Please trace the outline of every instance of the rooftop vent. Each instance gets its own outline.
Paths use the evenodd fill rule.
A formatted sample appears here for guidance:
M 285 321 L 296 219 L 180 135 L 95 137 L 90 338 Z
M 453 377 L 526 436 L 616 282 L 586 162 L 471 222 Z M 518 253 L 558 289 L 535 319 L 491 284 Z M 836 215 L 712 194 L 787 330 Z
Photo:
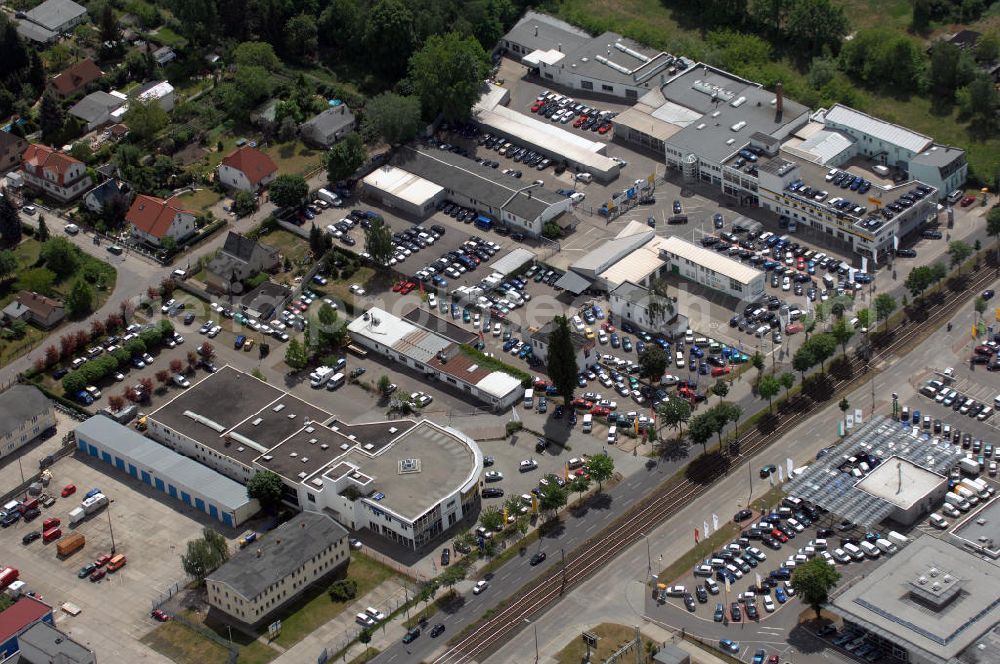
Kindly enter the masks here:
M 740 121 L 730 127 L 732 131 L 737 132 L 739 131 L 747 125 L 747 121 Z
M 319 441 L 318 440 L 314 438 L 310 438 L 312 439 L 309 439 L 309 443 L 314 445 L 315 444 Z
M 237 448 L 237 452 L 242 452 L 246 449 L 242 446 L 240 446 Z
M 474 364 L 469 366 L 466 370 L 469 373 L 471 373 L 478 369 L 478 364 Z
M 271 461 L 273 458 L 273 456 L 271 455 L 263 455 L 262 458 L 263 461 Z
M 700 123 L 696 126 L 696 130 L 701 130 L 705 128 L 706 127 L 706 123 Z
M 732 107 L 737 108 L 742 105 L 746 102 L 746 98 L 745 96 L 741 96 L 734 100 L 731 104 Z
M 311 426 L 309 426 L 305 428 L 305 431 L 308 433 L 313 433 L 315 430 L 315 428 Z
M 931 578 L 936 578 L 939 574 L 939 570 L 935 567 L 931 567 L 928 572 L 929 576 L 933 577 Z
M 301 472 L 297 474 L 297 477 L 301 480 L 306 478 L 307 477 L 307 473 L 303 472 Z
M 290 452 L 289 455 L 290 457 L 294 458 L 298 456 L 298 453 L 293 451 L 294 452 Z
M 293 413 L 291 413 L 287 415 L 287 418 L 290 420 L 295 419 L 296 415 Z
M 314 478 L 311 482 L 314 486 L 321 487 L 323 486 L 323 481 L 319 478 Z
M 302 457 L 301 460 L 302 463 L 307 463 L 309 460 L 309 458 L 307 457 Z
M 340 445 L 340 449 L 345 451 L 349 449 L 350 447 L 351 446 L 347 443 L 343 443 Z
M 393 434 L 397 432 L 398 430 L 398 428 L 394 426 L 393 426 L 389 428 L 389 432 Z
M 327 450 L 329 446 L 325 443 L 324 443 L 320 445 L 320 448 L 323 450 Z

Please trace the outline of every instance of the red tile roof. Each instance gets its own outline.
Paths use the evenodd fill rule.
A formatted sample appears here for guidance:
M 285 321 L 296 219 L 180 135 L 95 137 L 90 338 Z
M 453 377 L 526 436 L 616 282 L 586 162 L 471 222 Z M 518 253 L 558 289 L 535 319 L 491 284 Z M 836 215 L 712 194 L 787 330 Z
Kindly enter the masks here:
M 50 606 L 30 596 L 24 596 L 13 605 L 0 613 L 0 643 L 4 643 L 9 639 L 40 620 L 52 611 Z
M 54 171 L 57 176 L 57 183 L 62 186 L 68 184 L 65 178 L 66 174 L 72 166 L 83 163 L 68 155 L 57 151 L 53 148 L 38 144 L 31 144 L 25 151 L 22 157 L 22 168 L 27 172 L 39 178 L 44 178 L 45 171 Z
M 244 146 L 227 155 L 221 163 L 244 173 L 252 186 L 256 187 L 261 180 L 277 172 L 277 167 L 268 155 L 257 149 L 249 146 Z
M 195 214 L 182 208 L 174 197 L 166 200 L 146 195 L 138 195 L 133 202 L 126 215 L 126 220 L 138 229 L 158 238 L 163 238 L 167 233 L 177 213 Z
M 88 58 L 75 63 L 50 80 L 50 86 L 59 94 L 64 97 L 74 94 L 92 82 L 103 76 L 103 72 L 92 59 Z

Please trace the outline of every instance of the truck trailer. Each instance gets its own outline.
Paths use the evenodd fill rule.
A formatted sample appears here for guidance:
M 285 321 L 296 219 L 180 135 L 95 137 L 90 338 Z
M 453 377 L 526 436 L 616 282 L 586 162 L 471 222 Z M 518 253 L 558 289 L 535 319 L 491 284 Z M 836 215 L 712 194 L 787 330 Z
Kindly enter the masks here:
M 67 557 L 85 546 L 85 536 L 81 533 L 72 533 L 57 543 L 57 552 L 59 556 Z

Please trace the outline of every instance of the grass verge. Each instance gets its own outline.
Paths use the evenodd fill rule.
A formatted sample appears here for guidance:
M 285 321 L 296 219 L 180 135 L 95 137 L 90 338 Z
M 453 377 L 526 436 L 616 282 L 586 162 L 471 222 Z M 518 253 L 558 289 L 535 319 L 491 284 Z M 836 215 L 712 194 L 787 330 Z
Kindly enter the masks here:
M 364 662 L 367 662 L 380 653 L 379 649 L 369 646 L 359 655 L 351 660 L 348 664 L 360 664 Z
M 265 664 L 276 658 L 280 654 L 276 650 L 259 641 L 255 637 L 240 630 L 230 630 L 224 622 L 212 619 L 203 614 L 190 611 L 182 611 L 182 616 L 186 619 L 201 626 L 215 634 L 221 641 L 227 641 L 231 638 L 232 645 L 239 651 L 238 660 L 241 664 Z M 198 633 L 198 637 L 204 642 L 210 642 L 212 640 Z
M 202 635 L 193 629 L 179 622 L 171 621 L 159 625 L 140 639 L 142 643 L 179 664 L 226 664 L 229 656 L 227 649 Z
M 339 602 L 332 600 L 327 591 L 328 584 L 311 589 L 278 616 L 282 621 L 282 630 L 274 642 L 285 648 L 289 648 L 320 626 L 330 621 L 343 611 L 350 602 Z M 383 582 L 395 576 L 395 572 L 388 567 L 369 558 L 358 554 L 353 554 L 345 576 L 357 582 L 357 597 L 361 597 Z
M 626 642 L 635 640 L 635 627 L 611 623 L 602 623 L 587 631 L 597 636 L 597 643 L 596 648 L 590 648 L 590 661 L 599 662 L 605 661 Z M 554 656 L 557 664 L 578 664 L 584 661 L 589 649 L 581 638 L 575 638 Z M 653 662 L 651 652 L 656 645 L 655 641 L 640 635 L 642 642 L 642 662 Z M 633 650 L 626 654 L 625 661 L 637 661 Z

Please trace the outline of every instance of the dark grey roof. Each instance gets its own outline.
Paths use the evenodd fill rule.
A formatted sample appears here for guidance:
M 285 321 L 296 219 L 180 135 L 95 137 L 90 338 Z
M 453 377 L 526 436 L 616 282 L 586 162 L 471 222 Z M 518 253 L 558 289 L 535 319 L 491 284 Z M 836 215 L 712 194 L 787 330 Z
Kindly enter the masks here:
M 18 22 L 16 29 L 18 34 L 23 37 L 37 42 L 46 43 L 52 41 L 57 37 L 57 33 L 24 19 Z
M 47 397 L 36 387 L 27 385 L 16 384 L 0 394 L 0 437 L 4 436 L 20 427 L 25 421 L 43 413 L 53 406 Z
M 965 152 L 959 148 L 934 144 L 930 149 L 919 154 L 911 159 L 911 164 L 919 164 L 933 167 L 942 168 L 959 159 L 965 159 Z
M 234 556 L 224 565 L 209 576 L 206 580 L 225 584 L 248 600 L 257 597 L 269 587 L 302 567 L 306 562 L 347 536 L 347 531 L 330 517 L 316 512 L 303 512 L 280 526 Z
M 242 297 L 241 302 L 249 308 L 266 315 L 270 316 L 277 306 L 282 303 L 291 295 L 291 291 L 286 287 L 272 282 L 266 281 Z
M 99 204 L 103 205 L 116 197 L 123 197 L 129 194 L 130 189 L 128 184 L 116 178 L 111 178 L 87 192 L 87 196 L 93 195 Z
M 323 136 L 331 136 L 342 129 L 352 124 L 355 120 L 354 115 L 346 105 L 340 105 L 338 106 L 329 108 L 305 122 L 302 127 L 311 127 L 317 129 Z
M 274 256 L 276 261 L 278 252 L 275 248 L 260 244 L 256 241 L 234 232 L 230 232 L 226 239 L 222 251 L 234 257 L 246 262 L 250 262 L 254 255 L 255 251 L 262 251 Z
M 55 30 L 65 23 L 87 13 L 86 9 L 72 0 L 47 0 L 41 4 L 25 13 L 27 19 L 49 30 Z
M 126 101 L 118 97 L 102 91 L 97 91 L 87 95 L 71 108 L 69 112 L 76 117 L 80 118 L 91 124 L 105 117 L 111 112 L 122 106 Z
M 520 192 L 526 185 L 493 169 L 485 169 L 466 157 L 446 151 L 420 149 L 406 146 L 397 153 L 395 165 L 452 191 L 459 192 L 492 208 L 505 210 L 523 219 L 535 220 L 550 206 L 565 201 L 563 196 L 539 187 Z
M 591 286 L 591 281 L 571 270 L 569 270 L 555 282 L 555 286 L 563 289 L 577 296 Z
M 518 44 L 530 50 L 541 50 L 555 49 L 561 44 L 564 51 L 574 49 L 590 41 L 592 37 L 584 31 L 554 17 L 529 10 L 511 29 L 503 38 L 507 41 Z
M 211 273 L 227 279 L 233 278 L 234 274 L 236 279 L 240 278 L 240 270 L 246 263 L 235 257 L 225 253 L 220 253 L 207 263 L 206 270 Z
M 23 651 L 27 645 L 42 653 L 46 659 L 28 659 L 22 652 L 20 661 L 26 664 L 46 664 L 53 662 L 77 663 L 95 661 L 94 652 L 71 638 L 65 633 L 45 622 L 39 621 L 18 636 L 19 644 Z
M 8 131 L 0 130 L 0 151 L 9 150 L 23 146 L 26 148 L 27 143 L 24 139 Z

